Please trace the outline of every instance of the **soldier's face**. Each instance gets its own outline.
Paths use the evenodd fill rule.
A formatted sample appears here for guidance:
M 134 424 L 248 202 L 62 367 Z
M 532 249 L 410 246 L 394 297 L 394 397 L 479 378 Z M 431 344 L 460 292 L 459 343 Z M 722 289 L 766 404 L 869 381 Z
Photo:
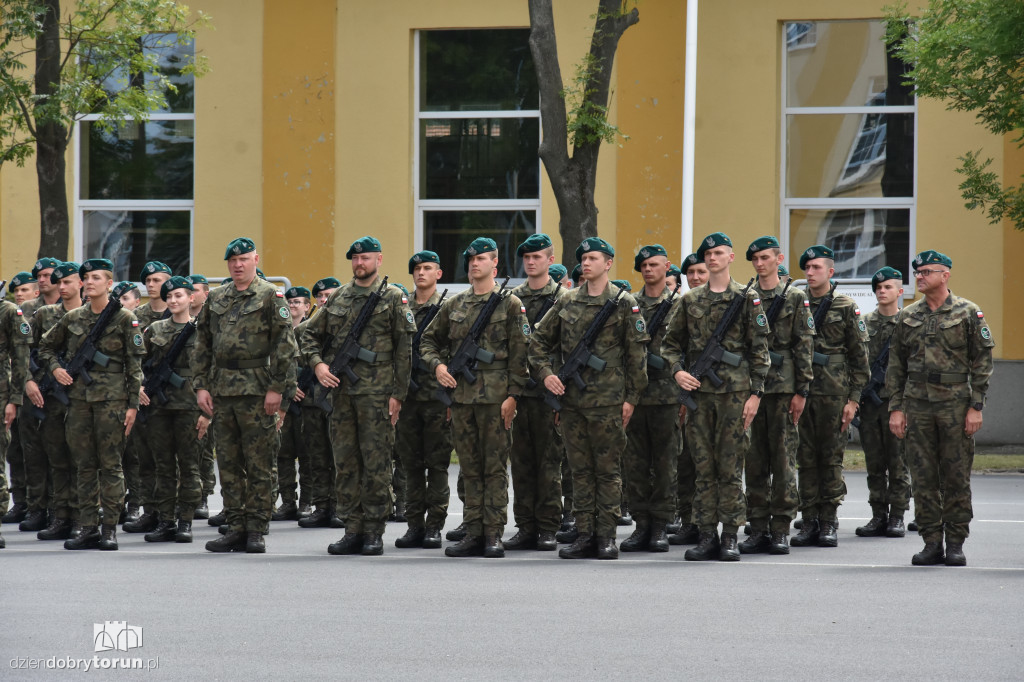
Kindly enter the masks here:
M 812 259 L 807 261 L 804 268 L 808 284 L 812 288 L 819 289 L 828 285 L 830 279 L 834 273 L 830 260 L 823 258 Z
M 735 254 L 730 247 L 723 245 L 712 248 L 706 250 L 704 255 L 705 263 L 709 272 L 714 274 L 726 271 L 731 263 L 735 259 Z
M 325 289 L 321 291 L 316 295 L 317 305 L 322 307 L 330 296 L 337 288 L 333 288 Z
M 923 294 L 932 291 L 941 291 L 942 287 L 946 285 L 950 275 L 950 270 L 943 270 L 939 265 L 929 265 L 918 270 L 915 270 L 915 280 L 918 291 Z
M 205 304 L 209 294 L 209 289 L 208 285 L 199 283 L 201 284 L 194 284 L 193 301 L 193 306 L 201 306 Z
M 758 277 L 766 277 L 773 273 L 778 274 L 778 266 L 782 263 L 784 256 L 780 253 L 776 253 L 774 248 L 769 248 L 752 254 L 752 264 Z
M 675 290 L 679 282 L 675 275 L 667 275 L 665 279 L 665 283 L 668 288 Z
M 300 321 L 308 312 L 310 308 L 310 304 L 308 299 L 301 297 L 287 299 L 290 314 L 293 321 Z
M 24 302 L 32 299 L 39 295 L 39 287 L 34 283 L 28 283 L 15 288 L 14 293 L 15 299 L 15 303 L 19 305 Z
M 603 275 L 607 275 L 613 263 L 613 259 L 602 252 L 595 251 L 592 251 L 582 254 L 581 263 L 581 279 L 588 281 L 597 281 Z
M 82 293 L 82 287 L 81 280 L 78 274 L 73 274 L 61 279 L 56 286 L 57 286 L 61 299 L 65 301 L 71 301 L 81 297 Z
M 50 277 L 54 269 L 55 268 L 45 268 L 47 269 L 40 270 L 37 275 L 39 290 L 43 295 L 50 293 L 56 289 L 58 285 L 52 284 Z
M 428 290 L 432 289 L 440 279 L 443 273 L 438 264 L 432 263 L 420 263 L 415 266 L 413 270 L 413 275 L 414 285 L 417 289 Z
M 494 276 L 497 266 L 497 256 L 495 252 L 488 252 L 470 257 L 468 264 L 468 278 L 472 281 L 485 280 Z
M 877 302 L 881 305 L 888 305 L 897 301 L 904 291 L 899 280 L 890 279 L 882 282 L 877 285 L 874 292 L 876 297 Z
M 553 249 L 548 248 L 540 251 L 529 253 L 525 253 L 522 257 L 524 270 L 528 277 L 536 277 L 547 273 L 548 266 L 554 263 Z
M 148 275 L 145 279 L 144 283 L 147 290 L 148 296 L 152 299 L 159 299 L 161 286 L 166 281 L 170 279 L 170 275 L 166 273 L 161 272 Z
M 134 290 L 120 296 L 119 299 L 123 307 L 130 311 L 134 311 L 139 305 L 141 299 Z
M 642 262 L 640 266 L 641 275 L 646 285 L 656 285 L 662 282 L 666 277 L 669 266 L 668 257 L 658 255 L 647 259 Z
M 365 280 L 375 278 L 382 260 L 382 254 L 378 252 L 369 252 L 367 253 L 354 253 L 351 261 L 351 265 L 354 278 L 358 280 Z
M 686 272 L 686 276 L 688 288 L 692 289 L 703 285 L 708 281 L 710 274 L 705 264 L 698 263 L 689 267 Z
M 192 302 L 192 292 L 183 288 L 177 288 L 168 293 L 167 300 L 168 309 L 174 314 L 188 311 Z
M 233 255 L 227 260 L 229 275 L 235 284 L 248 285 L 256 276 L 256 271 L 259 261 L 259 255 L 255 252 L 249 252 L 243 254 Z
M 86 273 L 82 283 L 82 288 L 85 296 L 91 299 L 100 298 L 105 298 L 112 284 L 112 278 L 104 271 L 96 271 L 94 270 Z

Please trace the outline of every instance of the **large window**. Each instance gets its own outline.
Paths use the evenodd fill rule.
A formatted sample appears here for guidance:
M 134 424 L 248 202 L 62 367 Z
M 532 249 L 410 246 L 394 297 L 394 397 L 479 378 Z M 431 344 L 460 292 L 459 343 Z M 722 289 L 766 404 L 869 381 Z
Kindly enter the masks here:
M 524 276 L 515 257 L 516 247 L 529 235 L 539 230 L 540 200 L 540 164 L 538 154 L 540 135 L 539 101 L 535 73 L 528 45 L 529 29 L 420 31 L 416 35 L 416 248 L 438 252 L 447 283 L 468 282 L 461 253 L 475 237 L 490 237 L 499 244 L 500 275 Z
M 916 101 L 911 88 L 903 83 L 906 67 L 886 49 L 882 21 L 786 22 L 783 33 L 783 82 L 781 204 L 782 245 L 794 264 L 803 250 L 812 244 L 824 244 L 835 250 L 837 278 L 870 278 L 878 268 L 888 265 L 902 271 L 908 285 L 915 213 L 915 143 Z
M 85 116 L 77 125 L 76 221 L 78 258 L 104 257 L 114 261 L 116 280 L 135 280 L 148 260 L 159 260 L 168 264 L 177 275 L 191 273 L 195 125 L 193 76 L 182 72 L 182 68 L 193 56 L 193 45 L 179 45 L 175 34 L 152 34 L 143 40 L 139 49 L 155 56 L 160 68 L 178 90 L 165 92 L 167 106 L 153 113 L 148 121 L 142 123 L 126 120 L 107 129 L 99 124 L 97 115 Z M 131 83 L 149 86 L 157 82 L 141 75 L 114 72 L 103 84 L 111 94 Z

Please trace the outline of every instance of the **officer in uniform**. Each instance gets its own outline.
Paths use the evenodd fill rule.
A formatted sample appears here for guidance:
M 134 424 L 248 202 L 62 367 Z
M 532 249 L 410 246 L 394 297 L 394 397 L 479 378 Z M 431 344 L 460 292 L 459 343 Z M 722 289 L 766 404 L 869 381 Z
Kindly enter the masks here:
M 192 361 L 193 381 L 200 409 L 213 420 L 228 532 L 220 538 L 206 543 L 206 550 L 214 552 L 245 551 L 251 553 L 265 553 L 264 533 L 268 530 L 273 501 L 271 497 L 272 471 L 278 447 L 276 425 L 284 394 L 294 391 L 296 382 L 294 360 L 297 348 L 283 294 L 272 285 L 255 276 L 259 257 L 252 239 L 238 238 L 228 244 L 225 255 L 231 280 L 211 292 L 208 302 L 199 315 Z
M 15 420 L 18 408 L 22 401 L 23 389 L 28 373 L 28 349 L 27 340 L 30 335 L 30 325 L 24 318 L 23 313 L 19 307 L 5 300 L 0 300 L 0 403 L 3 407 L 3 428 L 0 432 L 0 509 L 6 510 L 9 499 L 7 483 L 5 454 L 11 441 L 12 425 Z M 17 504 L 23 511 L 26 506 L 23 500 L 16 498 Z M 0 548 L 5 547 L 5 541 L 0 534 Z M 24 479 L 19 497 L 24 495 Z M 12 462 L 12 480 L 16 468 Z M 17 466 L 20 476 L 21 465 Z
M 136 309 L 135 314 L 139 322 L 140 329 L 144 331 L 153 321 L 170 316 L 166 304 L 160 297 L 162 285 L 173 275 L 170 267 L 161 261 L 150 261 L 144 265 L 140 275 L 140 279 L 146 287 L 149 300 L 146 304 L 141 305 Z
M 952 260 L 945 254 L 930 250 L 919 253 L 913 261 L 917 287 L 924 297 L 907 306 L 899 316 L 891 344 L 886 386 L 890 394 L 890 428 L 897 437 L 906 439 L 914 490 L 915 516 L 926 547 L 912 558 L 913 565 L 965 566 L 967 561 L 962 546 L 968 536 L 972 510 L 970 476 L 974 455 L 974 435 L 982 426 L 982 412 L 993 369 L 992 352 L 995 340 L 979 306 L 948 291 Z
M 437 549 L 442 546 L 441 531 L 445 523 L 450 496 L 448 473 L 453 445 L 450 423 L 445 405 L 436 399 L 436 393 L 440 386 L 430 368 L 415 356 L 419 349 L 413 347 L 412 378 L 416 386 L 411 385 L 400 419 L 396 426 L 396 448 L 405 471 L 405 482 L 407 533 L 395 541 L 395 546 L 401 548 L 419 547 Z M 432 306 L 439 305 L 441 298 L 436 285 L 443 275 L 438 254 L 429 250 L 416 253 L 409 260 L 409 271 L 414 281 L 414 293 L 409 305 L 419 331 L 423 328 L 424 321 Z
M 875 387 L 875 395 L 881 402 L 876 405 L 870 396 L 861 396 L 859 436 L 865 453 L 870 506 L 872 510 L 872 517 L 866 525 L 856 528 L 856 535 L 863 537 L 905 537 L 904 514 L 908 510 L 911 491 L 910 477 L 905 455 L 904 442 L 894 436 L 889 428 L 888 393 L 883 386 Z M 903 293 L 901 272 L 887 266 L 878 270 L 872 277 L 872 285 L 879 307 L 863 316 L 868 335 L 868 358 L 873 366 L 890 347 L 890 342 L 896 326 L 900 300 Z M 887 362 L 882 366 L 883 378 L 887 368 Z
M 285 420 L 280 432 L 281 444 L 277 459 L 278 483 L 282 504 L 272 515 L 272 520 L 277 521 L 288 520 L 297 521 L 299 506 L 308 506 L 312 484 L 308 450 L 304 447 L 302 431 L 301 404 L 304 397 L 300 390 L 293 399 L 294 409 Z M 285 293 L 294 333 L 299 339 L 299 326 L 307 317 L 310 310 L 311 292 L 305 287 L 298 286 L 289 288 Z M 297 360 L 296 372 L 298 376 L 302 369 L 301 355 Z M 298 480 L 296 476 L 296 462 L 298 466 Z M 297 493 L 301 488 L 301 496 Z
M 30 319 L 38 309 L 46 305 L 52 305 L 61 300 L 59 288 L 52 280 L 51 276 L 54 269 L 61 265 L 62 261 L 49 257 L 43 257 L 36 262 L 30 274 L 37 282 L 39 293 L 37 297 L 19 305 L 25 317 Z
M 0 523 L 12 524 L 21 522 L 27 514 L 26 489 L 24 466 L 24 459 L 17 419 L 15 417 L 7 426 L 10 439 L 7 451 L 7 460 L 10 466 L 9 492 L 14 504 L 0 519 Z M 15 311 L 14 316 L 20 319 L 14 327 L 17 332 L 9 337 L 11 344 L 7 348 L 11 361 L 15 361 L 14 355 L 17 348 L 24 345 L 16 342 L 19 337 L 29 338 L 30 332 L 21 333 L 21 321 L 27 320 L 19 306 L 38 296 L 37 280 L 28 272 L 19 272 L 10 282 L 8 289 L 15 297 L 14 307 Z M 27 365 L 21 379 L 17 380 L 12 376 L 10 386 L 10 399 L 1 404 L 14 404 L 15 415 L 22 402 L 24 382 L 27 372 Z M 0 478 L 5 474 L 3 467 L 0 467 Z M 7 505 L 0 505 L 0 509 L 4 509 Z
M 308 366 L 312 367 L 321 386 L 333 392 L 333 410 L 330 416 L 330 434 L 337 474 L 336 489 L 338 512 L 345 522 L 345 535 L 327 548 L 331 555 L 380 555 L 383 551 L 382 537 L 391 505 L 390 493 L 391 461 L 394 439 L 394 427 L 408 391 L 411 366 L 411 340 L 415 325 L 404 294 L 396 287 L 387 287 L 370 312 L 369 321 L 353 341 L 373 359 L 354 359 L 349 367 L 359 381 L 342 372 L 340 377 L 331 373 L 329 365 L 345 342 L 371 294 L 381 288 L 379 269 L 383 259 L 381 245 L 377 239 L 367 236 L 355 241 L 345 255 L 352 263 L 353 280 L 332 294 L 318 313 L 309 322 L 302 334 L 302 350 Z
M 751 243 L 746 252 L 747 261 L 751 261 L 757 275 L 755 289 L 765 314 L 778 304 L 776 299 L 785 293 L 775 320 L 769 322 L 768 348 L 772 364 L 765 379 L 765 394 L 751 428 L 751 442 L 745 465 L 746 494 L 751 533 L 739 546 L 741 553 L 789 554 L 789 527 L 799 508 L 796 472 L 796 455 L 799 439 L 797 424 L 804 410 L 813 377 L 812 365 L 814 332 L 807 299 L 802 292 L 781 282 L 778 272 L 783 256 L 778 240 L 773 236 L 763 236 Z
M 611 284 L 608 275 L 613 263 L 615 249 L 603 239 L 592 237 L 584 240 L 576 250 L 584 283 L 558 300 L 539 325 L 529 347 L 531 372 L 561 404 L 559 419 L 573 477 L 574 511 L 578 535 L 571 545 L 558 551 L 561 559 L 582 559 L 596 556 L 600 559 L 618 559 L 618 549 L 615 542 L 617 521 L 620 516 L 621 484 L 620 465 L 626 442 L 626 429 L 648 381 L 646 370 L 646 343 L 650 340 L 637 303 L 631 295 Z M 582 392 L 572 380 L 562 381 L 556 372 L 561 363 L 571 354 L 607 302 L 617 297 L 615 308 L 589 348 L 592 354 L 606 363 L 602 372 L 586 365 L 579 373 L 587 388 Z
M 213 430 L 211 427 L 202 441 L 202 450 L 200 462 L 200 476 L 202 484 L 202 498 L 194 513 L 194 519 L 210 519 L 208 497 L 214 494 L 216 485 L 215 446 Z M 190 311 L 193 318 L 197 318 L 208 298 L 210 290 L 208 279 L 204 275 L 196 273 L 188 276 L 193 285 L 193 299 Z
M 508 466 L 513 418 L 529 377 L 526 356 L 526 340 L 531 331 L 522 302 L 512 293 L 503 296 L 477 341 L 481 349 L 493 354 L 491 361 L 472 363 L 476 381 L 472 383 L 464 376 L 454 377 L 448 371 L 448 362 L 453 360 L 488 299 L 499 291 L 494 281 L 498 265 L 497 243 L 487 237 L 473 240 L 462 255 L 471 286 L 446 301 L 422 338 L 420 348 L 422 360 L 434 373 L 442 387 L 453 390 L 451 411 L 455 448 L 459 457 L 465 488 L 464 521 L 467 535 L 456 544 L 446 548 L 445 555 L 452 557 L 482 556 L 496 558 L 505 556 L 501 539 L 507 518 L 508 494 Z
M 66 429 L 67 443 L 77 470 L 77 498 L 82 529 L 78 536 L 65 541 L 64 549 L 75 550 L 86 549 L 117 550 L 116 525 L 123 506 L 125 490 L 122 461 L 127 436 L 131 433 L 138 408 L 142 374 L 140 362 L 144 352 L 142 336 L 134 315 L 120 306 L 120 302 L 110 294 L 113 284 L 113 263 L 106 259 L 89 259 L 78 269 L 89 305 L 76 308 L 60 318 L 41 340 L 39 347 L 39 362 L 67 392 L 70 402 L 67 412 Z M 93 381 L 87 384 L 83 374 L 73 378 L 61 365 L 59 354 L 72 360 L 108 305 L 116 307 L 96 343 L 96 350 L 108 358 L 106 364 L 94 361 L 89 369 Z M 99 527 L 103 507 L 102 534 Z
M 691 392 L 698 407 L 694 414 L 688 414 L 684 405 L 680 409 L 680 416 L 689 416 L 685 428 L 696 471 L 696 492 L 693 505 L 693 520 L 700 530 L 699 544 L 684 554 L 685 560 L 739 561 L 737 530 L 744 520 L 745 504 L 742 483 L 742 466 L 749 443 L 749 429 L 759 407 L 770 362 L 767 349 L 768 323 L 757 295 L 748 291 L 738 315 L 721 340 L 723 349 L 739 358 L 735 365 L 720 361 L 714 370 L 724 383 L 717 387 L 706 377 L 701 380 L 686 371 L 683 360 L 690 367 L 705 349 L 721 319 L 736 297 L 744 296 L 743 287 L 730 277 L 730 265 L 735 257 L 729 236 L 717 231 L 705 238 L 697 252 L 698 259 L 704 260 L 709 273 L 708 283 L 685 293 L 672 318 L 662 344 L 662 355 L 672 366 L 673 375 L 679 387 Z M 718 535 L 719 522 L 722 526 L 721 541 Z
M 809 397 L 799 423 L 798 486 L 803 523 L 799 534 L 792 539 L 791 545 L 797 547 L 810 546 L 835 547 L 838 543 L 838 524 L 837 509 L 847 492 L 842 470 L 847 428 L 855 415 L 861 392 L 868 380 L 867 343 L 866 327 L 854 300 L 837 293 L 824 319 L 816 321 L 817 312 L 830 293 L 830 279 L 834 274 L 834 252 L 823 244 L 809 247 L 801 256 L 799 264 L 806 274 L 811 315 L 815 327 L 813 377 Z

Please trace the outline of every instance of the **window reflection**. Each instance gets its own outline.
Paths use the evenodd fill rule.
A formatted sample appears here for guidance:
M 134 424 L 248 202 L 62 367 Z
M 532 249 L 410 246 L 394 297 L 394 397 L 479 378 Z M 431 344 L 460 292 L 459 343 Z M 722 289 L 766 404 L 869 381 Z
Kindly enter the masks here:
M 424 212 L 424 248 L 439 253 L 445 282 L 466 283 L 468 279 L 463 260 L 462 253 L 476 237 L 488 237 L 497 241 L 499 262 L 498 272 L 502 279 L 508 274 L 517 278 L 526 277 L 520 262 L 516 257 L 516 249 L 528 236 L 536 231 L 536 213 L 532 211 L 435 211 L 429 210 Z
M 139 41 L 139 48 L 144 58 L 151 63 L 152 70 L 146 73 L 129 73 L 125 68 L 116 68 L 101 82 L 105 92 L 112 97 L 129 86 L 145 86 L 147 90 L 154 91 L 158 89 L 157 73 L 163 76 L 175 87 L 175 91 L 164 88 L 162 92 L 166 100 L 166 106 L 158 108 L 155 113 L 194 113 L 194 79 L 192 75 L 183 73 L 183 69 L 194 61 L 194 43 L 178 44 L 178 34 L 172 33 L 148 34 Z M 97 60 L 103 58 L 99 51 L 102 47 L 98 46 L 90 49 L 86 59 L 92 54 Z
M 836 278 L 869 278 L 880 268 L 888 265 L 902 272 L 907 283 L 907 264 L 909 260 L 909 232 L 910 210 L 905 208 L 895 209 L 845 209 L 829 210 L 795 209 L 789 212 L 790 242 L 793 252 L 798 254 L 805 248 L 813 244 L 823 244 L 834 250 Z
M 81 198 L 86 199 L 193 199 L 194 135 L 194 123 L 191 119 L 140 123 L 124 121 L 111 131 L 104 131 L 96 122 L 84 121 L 81 125 L 83 160 L 81 182 Z
M 83 252 L 92 257 L 109 258 L 114 264 L 114 280 L 135 280 L 145 263 L 151 260 L 160 260 L 169 265 L 175 274 L 186 274 L 191 272 L 190 254 L 191 211 L 137 211 L 111 209 L 84 211 Z

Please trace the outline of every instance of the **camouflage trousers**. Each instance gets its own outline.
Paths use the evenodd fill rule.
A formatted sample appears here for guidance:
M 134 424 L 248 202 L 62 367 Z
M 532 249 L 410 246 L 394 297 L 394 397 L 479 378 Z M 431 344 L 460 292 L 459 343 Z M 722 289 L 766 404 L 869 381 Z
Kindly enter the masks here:
M 560 423 L 573 479 L 573 510 L 580 533 L 586 535 L 593 533 L 600 537 L 615 538 L 617 530 L 617 520 L 621 513 L 621 484 L 620 465 L 622 454 L 626 446 L 626 435 L 622 425 L 622 405 L 580 409 L 564 408 L 560 413 Z
M 78 517 L 77 474 L 68 449 L 65 428 L 67 409 L 55 399 L 46 400 L 43 409 L 47 417 L 41 422 L 33 415 L 31 404 L 27 403 L 21 408 L 19 420 L 26 468 L 26 496 L 30 511 L 52 509 L 57 518 L 69 519 Z
M 85 526 L 95 526 L 100 524 L 99 510 L 102 506 L 105 523 L 116 524 L 124 504 L 125 486 L 121 461 L 126 441 L 124 422 L 127 408 L 127 400 L 115 400 L 90 402 L 79 400 L 73 400 L 68 410 L 65 426 L 68 445 L 77 470 L 77 497 L 79 508 L 79 522 Z
M 564 439 L 561 438 L 561 429 L 559 429 L 560 457 L 561 490 L 563 514 L 565 510 L 572 510 L 573 506 L 573 482 L 571 469 L 569 465 L 567 453 L 564 444 Z
M 752 530 L 765 532 L 774 531 L 788 534 L 791 522 L 798 512 L 799 498 L 797 485 L 796 454 L 799 443 L 799 432 L 789 413 L 792 394 L 766 394 L 762 398 L 758 412 L 751 426 L 751 442 L 746 456 L 745 473 L 747 511 Z
M 908 398 L 905 402 L 907 424 L 906 447 L 914 487 L 915 519 L 919 527 L 919 533 L 925 542 L 941 541 L 944 533 L 946 542 L 963 542 L 969 535 L 969 522 L 973 518 L 972 497 L 970 478 L 974 459 L 975 443 L 973 436 L 967 436 L 964 430 L 965 419 L 969 405 L 967 401 L 953 401 L 938 403 Z
M 7 461 L 6 457 L 11 441 L 11 433 L 5 428 L 0 428 L 0 513 L 6 513 L 10 499 L 7 475 Z
M 140 427 L 138 420 L 127 440 L 122 459 L 122 466 L 126 487 L 126 495 L 125 500 L 126 504 L 132 503 L 141 505 L 141 492 L 142 484 L 140 474 L 138 439 L 137 431 Z
M 410 528 L 444 528 L 450 496 L 448 473 L 453 446 L 451 426 L 446 417 L 446 407 L 439 402 L 410 400 L 404 403 L 401 414 L 396 426 L 396 450 L 405 472 L 406 517 Z
M 889 427 L 888 401 L 880 407 L 867 402 L 860 405 L 860 439 L 864 449 L 870 504 L 873 514 L 883 516 L 890 514 L 902 516 L 908 509 L 911 492 L 910 476 L 905 454 L 905 443 L 894 436 Z
M 285 418 L 283 427 L 280 432 L 281 444 L 277 459 L 278 481 L 278 491 L 283 502 L 288 503 L 309 504 L 311 497 L 312 479 L 309 450 L 304 446 L 303 421 L 301 414 L 296 415 L 289 412 Z M 296 462 L 298 466 L 298 476 L 296 472 Z
M 744 523 L 745 507 L 742 479 L 744 457 L 749 446 L 749 432 L 743 429 L 742 410 L 750 392 L 700 393 L 695 397 L 699 408 L 688 416 L 685 428 L 686 438 L 691 447 L 695 471 L 695 489 L 692 521 L 703 532 L 717 531 L 720 522 L 724 533 L 736 533 L 739 526 Z
M 459 458 L 465 492 L 464 513 L 463 521 L 470 536 L 482 536 L 489 531 L 502 534 L 507 521 L 508 507 L 508 466 L 512 437 L 512 430 L 506 430 L 500 414 L 500 404 L 456 404 L 451 407 L 454 445 Z
M 390 496 L 393 506 L 399 501 L 406 501 L 407 487 L 406 471 L 401 459 L 400 453 L 397 447 L 392 450 L 391 467 Z
M 336 470 L 336 482 L 337 514 L 344 519 L 347 533 L 383 533 L 391 505 L 390 493 L 391 459 L 394 441 L 394 431 L 388 413 L 389 395 L 350 395 L 335 390 L 333 398 L 333 411 L 330 417 L 330 433 Z
M 137 421 L 128 439 L 132 444 L 137 458 L 137 469 L 131 473 L 137 482 L 137 489 L 134 493 L 135 501 L 148 512 L 156 512 L 154 493 L 156 485 L 156 461 L 154 453 L 149 444 L 148 432 L 149 418 L 144 422 Z
M 304 444 L 308 454 L 311 476 L 309 495 L 309 503 L 321 509 L 337 501 L 335 489 L 336 479 L 336 469 L 334 455 L 332 449 L 328 415 L 317 406 L 301 406 L 302 413 Z
M 799 445 L 797 453 L 800 508 L 803 516 L 810 519 L 837 520 L 837 510 L 847 491 L 842 470 L 843 458 L 847 436 L 841 429 L 842 412 L 847 400 L 846 396 L 818 396 L 812 395 L 807 398 L 805 409 L 799 422 Z
M 676 475 L 677 479 L 676 494 L 677 515 L 685 525 L 692 522 L 693 502 L 696 485 L 696 474 L 693 459 L 688 440 L 684 436 L 685 429 L 681 429 L 679 453 L 677 459 Z
M 24 459 L 17 417 L 12 423 L 10 431 L 10 442 L 7 449 L 7 460 L 10 470 L 9 491 L 14 503 L 25 503 L 26 497 L 26 489 L 24 463 Z
M 538 397 L 521 397 L 518 403 L 512 430 L 511 473 L 514 494 L 513 511 L 516 526 L 522 531 L 533 533 L 540 531 L 556 532 L 560 528 L 562 511 L 561 490 L 561 459 L 562 453 L 561 436 L 555 428 L 553 411 Z
M 218 449 L 217 457 L 227 523 L 233 531 L 268 531 L 273 501 L 271 495 L 273 470 L 279 441 L 276 429 L 276 416 L 265 414 L 263 395 L 255 396 L 214 396 L 214 418 L 212 422 Z
M 206 437 L 203 441 L 203 445 L 200 462 L 200 475 L 202 483 L 202 495 L 204 498 L 214 494 L 217 480 L 216 474 L 215 457 L 215 443 L 214 430 L 209 428 Z
M 626 430 L 627 444 L 624 453 L 623 466 L 626 473 L 624 480 L 628 489 L 629 509 L 638 527 L 648 526 L 653 522 L 669 523 L 673 521 L 676 513 L 676 505 L 677 461 L 681 445 L 681 431 L 678 418 L 678 408 L 675 404 L 663 405 L 637 405 Z
M 200 414 L 199 410 L 170 410 L 155 408 L 151 412 L 147 422 L 146 435 L 150 451 L 154 454 L 155 466 L 155 484 L 151 505 L 160 515 L 162 520 L 174 520 L 176 506 L 181 520 L 191 521 L 202 496 L 202 485 L 199 474 L 199 465 L 203 444 L 198 438 L 196 427 Z

